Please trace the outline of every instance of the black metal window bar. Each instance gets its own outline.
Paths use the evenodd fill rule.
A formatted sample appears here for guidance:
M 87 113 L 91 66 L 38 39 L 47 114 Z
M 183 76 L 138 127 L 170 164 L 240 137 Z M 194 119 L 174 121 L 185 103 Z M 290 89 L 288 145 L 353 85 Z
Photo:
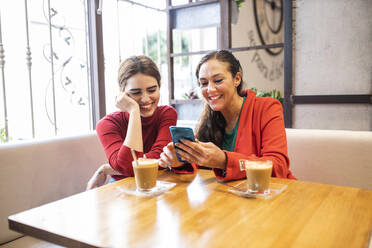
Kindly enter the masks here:
M 231 5 L 230 0 L 206 0 L 193 2 L 189 0 L 189 4 L 173 6 L 171 0 L 166 0 L 166 9 L 157 11 L 166 11 L 167 15 L 167 53 L 169 89 L 169 98 L 171 104 L 178 103 L 174 98 L 174 58 L 180 56 L 188 56 L 208 53 L 211 50 L 183 53 L 173 53 L 173 42 L 172 29 L 176 27 L 175 22 L 176 13 L 186 8 L 196 8 L 199 6 L 211 6 L 219 4 L 220 10 L 220 18 L 218 44 L 218 49 L 226 49 L 232 52 L 238 52 L 252 50 L 275 48 L 284 48 L 284 118 L 286 127 L 292 127 L 292 109 L 295 104 L 315 104 L 338 103 L 366 103 L 372 104 L 372 94 L 360 95 L 293 95 L 292 90 L 292 68 L 293 64 L 292 57 L 292 41 L 293 33 L 292 22 L 293 4 L 294 0 L 283 0 L 284 28 L 284 43 L 270 44 L 235 48 L 231 48 L 231 20 L 230 11 Z M 93 124 L 95 126 L 97 120 L 105 115 L 104 71 L 103 64 L 102 18 L 95 11 L 98 7 L 99 0 L 88 0 L 88 17 L 90 21 L 89 26 L 90 55 L 92 86 L 92 95 L 94 119 Z M 118 1 L 125 1 L 151 8 L 152 7 L 133 1 L 123 0 Z M 0 67 L 1 65 L 1 52 L 0 54 Z
M 174 98 L 174 58 L 181 56 L 189 56 L 208 53 L 212 50 L 182 53 L 173 53 L 173 42 L 172 29 L 175 28 L 175 19 L 176 13 L 186 8 L 196 8 L 199 6 L 211 6 L 219 4 L 220 8 L 220 18 L 218 44 L 218 49 L 226 49 L 232 52 L 238 52 L 252 50 L 275 48 L 284 48 L 284 118 L 286 127 L 292 127 L 292 109 L 295 104 L 301 104 L 354 103 L 366 103 L 372 104 L 372 94 L 358 95 L 293 95 L 292 72 L 293 65 L 292 56 L 292 44 L 293 32 L 292 23 L 293 3 L 296 0 L 283 0 L 284 28 L 284 43 L 270 44 L 235 48 L 231 48 L 231 31 L 230 0 L 206 0 L 193 2 L 189 0 L 189 4 L 173 6 L 171 0 L 166 0 L 166 9 L 157 11 L 166 11 L 167 15 L 167 53 L 169 90 L 169 99 L 171 104 L 178 103 Z M 96 76 L 92 75 L 92 88 L 93 112 L 95 116 L 94 125 L 98 119 L 103 117 L 105 113 L 104 79 L 102 39 L 102 21 L 100 16 L 96 14 L 95 9 L 97 9 L 99 0 L 88 0 L 88 16 L 89 20 L 94 20 L 89 25 L 89 39 L 91 43 L 96 43 L 96 46 L 90 44 L 91 49 L 90 54 L 93 59 L 91 59 L 91 66 L 97 65 L 96 72 L 92 69 Z M 118 1 L 125 1 L 151 8 L 152 7 L 133 1 L 123 0 Z M 96 25 L 92 25 L 95 19 Z M 0 67 L 1 65 L 1 55 L 0 57 Z
M 219 28 L 218 49 L 223 49 L 228 50 L 234 53 L 238 52 L 263 49 L 276 48 L 284 48 L 286 50 L 290 50 L 290 53 L 284 53 L 284 63 L 288 65 L 292 63 L 291 43 L 287 42 L 288 39 L 291 35 L 292 29 L 288 30 L 288 24 L 293 23 L 285 8 L 284 13 L 285 25 L 285 32 L 284 43 L 267 44 L 234 48 L 231 47 L 231 0 L 209 0 L 193 2 L 184 5 L 174 6 L 171 5 L 171 0 L 167 0 L 168 34 L 167 38 L 168 44 L 169 89 L 170 93 L 170 103 L 174 105 L 176 104 L 183 103 L 183 100 L 174 100 L 174 70 L 173 72 L 174 63 L 173 58 L 181 56 L 188 56 L 205 54 L 213 50 L 206 50 L 193 52 L 173 53 L 172 30 L 177 27 L 178 16 L 179 16 L 178 12 L 188 8 L 192 9 L 196 12 L 198 8 L 204 8 L 208 7 L 220 12 L 219 18 L 216 22 Z M 291 66 L 285 66 L 284 73 L 285 81 L 287 81 L 289 85 L 292 85 L 292 76 Z M 291 1 L 284 1 L 288 9 L 291 9 Z M 291 118 L 291 111 L 284 111 L 287 115 Z M 291 109 L 291 106 L 287 103 L 284 108 Z M 286 122 L 287 123 L 291 123 L 291 119 Z
M 293 95 L 292 91 L 293 87 L 292 80 L 292 68 L 293 64 L 292 57 L 292 46 L 293 30 L 292 26 L 293 0 L 283 0 L 284 28 L 284 43 L 268 44 L 255 46 L 251 46 L 235 48 L 231 48 L 231 20 L 230 11 L 231 5 L 230 0 L 220 0 L 222 1 L 209 0 L 193 2 L 185 5 L 175 6 L 171 6 L 171 0 L 167 0 L 168 28 L 168 55 L 169 77 L 170 103 L 175 105 L 184 101 L 174 99 L 174 95 L 173 58 L 180 56 L 188 56 L 207 53 L 211 50 L 183 53 L 174 53 L 172 41 L 172 29 L 176 27 L 175 20 L 175 16 L 177 16 L 177 12 L 186 8 L 196 8 L 200 6 L 212 6 L 219 3 L 220 9 L 220 20 L 219 29 L 220 27 L 218 48 L 229 50 L 234 53 L 244 51 L 274 48 L 284 48 L 284 107 L 283 111 L 286 128 L 292 128 L 292 109 L 295 104 L 313 104 L 344 103 L 348 104 L 357 103 L 366 103 L 372 104 L 372 94 L 360 95 Z
M 215 10 L 220 12 L 219 19 L 218 18 L 217 23 L 219 30 L 218 45 L 218 49 L 224 49 L 228 50 L 232 52 L 237 52 L 253 50 L 284 47 L 283 43 L 270 44 L 264 45 L 252 46 L 233 48 L 231 46 L 231 0 L 223 0 L 219 1 L 213 0 L 209 0 L 194 2 L 188 4 L 176 6 L 171 6 L 171 0 L 167 0 L 168 31 L 168 55 L 169 77 L 170 103 L 175 104 L 182 103 L 183 101 L 174 99 L 174 88 L 173 65 L 174 67 L 173 58 L 181 56 L 188 56 L 205 54 L 213 50 L 206 50 L 193 52 L 173 53 L 172 33 L 172 29 L 177 28 L 177 20 L 178 12 L 182 11 L 187 8 L 196 10 L 201 7 L 208 7 Z

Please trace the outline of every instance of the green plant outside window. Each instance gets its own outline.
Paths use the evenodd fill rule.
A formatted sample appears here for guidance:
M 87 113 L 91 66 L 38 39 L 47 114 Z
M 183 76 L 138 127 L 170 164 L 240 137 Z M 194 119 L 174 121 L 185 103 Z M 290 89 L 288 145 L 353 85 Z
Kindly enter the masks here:
M 238 6 L 239 10 L 241 8 L 243 3 L 245 0 L 234 0 Z
M 6 141 L 6 139 L 5 128 L 0 128 L 0 143 L 5 143 Z

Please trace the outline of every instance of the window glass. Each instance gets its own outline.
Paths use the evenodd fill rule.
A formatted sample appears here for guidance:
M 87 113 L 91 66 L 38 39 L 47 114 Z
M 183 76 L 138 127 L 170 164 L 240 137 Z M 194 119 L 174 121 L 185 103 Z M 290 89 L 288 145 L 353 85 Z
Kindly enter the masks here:
M 166 36 L 166 13 L 160 10 L 165 8 L 164 1 L 155 1 L 149 4 L 150 1 L 135 1 L 143 5 L 138 5 L 126 2 L 118 1 L 105 1 L 102 17 L 103 19 L 103 38 L 105 62 L 106 106 L 106 112 L 110 113 L 118 110 L 115 106 L 115 97 L 119 91 L 117 79 L 117 72 L 120 62 L 131 56 L 138 55 L 146 55 L 153 59 L 158 66 L 162 77 L 161 84 L 161 95 L 160 104 L 168 104 L 169 93 L 168 92 L 168 78 Z M 145 4 L 152 7 L 150 9 L 143 6 Z
M 174 58 L 174 82 L 175 86 L 174 89 L 175 99 L 193 99 L 200 94 L 197 93 L 198 84 L 195 75 L 195 70 L 197 65 L 203 54 L 202 55 L 182 56 L 178 56 Z M 173 46 L 175 54 L 179 53 L 196 52 L 198 51 L 213 50 L 217 49 L 217 28 L 213 27 L 212 28 L 185 30 L 173 30 Z
M 7 125 L 8 131 L 8 137 L 12 141 L 51 137 L 57 135 L 66 135 L 91 129 L 91 123 L 89 81 L 86 11 L 86 1 L 67 0 L 63 1 L 50 1 L 51 27 L 49 21 L 48 1 L 38 0 L 28 1 L 27 12 L 25 10 L 25 1 L 19 0 L 6 0 L 1 2 L 1 32 L 5 58 L 4 73 L 0 70 L 0 137 Z M 5 99 L 3 95 L 3 84 L 5 88 Z M 4 122 L 7 117 L 8 123 Z
M 197 2 L 206 1 L 204 0 L 190 0 L 192 1 L 188 0 L 172 0 L 171 2 L 172 6 L 185 5 L 190 3 L 191 2 Z

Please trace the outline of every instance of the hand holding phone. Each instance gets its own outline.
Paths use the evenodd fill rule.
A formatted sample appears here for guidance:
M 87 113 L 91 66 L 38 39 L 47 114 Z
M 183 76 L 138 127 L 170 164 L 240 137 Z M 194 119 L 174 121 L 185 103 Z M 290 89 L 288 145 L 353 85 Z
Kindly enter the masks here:
M 171 126 L 169 127 L 173 143 L 182 143 L 181 140 L 186 139 L 194 142 L 195 140 L 194 134 L 192 129 L 187 127 L 183 127 Z M 178 149 L 182 150 L 180 148 L 176 148 L 176 154 L 178 161 L 185 163 L 188 161 L 182 160 L 177 151 Z

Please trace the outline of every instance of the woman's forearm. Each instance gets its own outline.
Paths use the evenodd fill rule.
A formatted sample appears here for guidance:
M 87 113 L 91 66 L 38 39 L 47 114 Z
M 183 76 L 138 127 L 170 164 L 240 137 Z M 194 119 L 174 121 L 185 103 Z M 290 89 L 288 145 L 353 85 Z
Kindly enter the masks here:
M 127 132 L 126 137 L 123 144 L 128 147 L 140 152 L 143 152 L 142 130 L 142 126 L 141 122 L 139 106 L 129 113 L 129 119 Z

